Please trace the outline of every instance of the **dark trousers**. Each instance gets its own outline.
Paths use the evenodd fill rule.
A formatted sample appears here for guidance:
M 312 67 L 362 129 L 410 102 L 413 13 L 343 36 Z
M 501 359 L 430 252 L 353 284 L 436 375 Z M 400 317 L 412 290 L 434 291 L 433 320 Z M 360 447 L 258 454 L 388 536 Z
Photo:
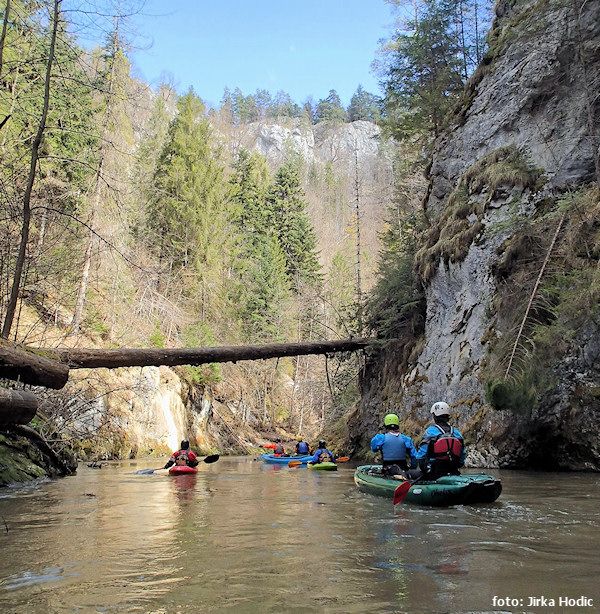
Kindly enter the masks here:
M 402 475 L 406 478 L 408 468 L 406 460 L 386 461 L 385 460 L 381 463 L 383 464 L 382 471 L 383 475 L 393 476 L 394 475 Z

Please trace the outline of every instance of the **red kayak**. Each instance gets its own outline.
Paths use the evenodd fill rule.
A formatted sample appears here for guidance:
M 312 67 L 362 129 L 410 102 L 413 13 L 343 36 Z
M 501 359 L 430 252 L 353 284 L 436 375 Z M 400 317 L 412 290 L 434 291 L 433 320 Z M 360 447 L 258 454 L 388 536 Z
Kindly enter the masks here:
M 197 473 L 198 470 L 197 467 L 192 467 L 185 465 L 177 466 L 179 465 L 173 465 L 169 470 L 169 475 L 180 475 L 193 473 Z

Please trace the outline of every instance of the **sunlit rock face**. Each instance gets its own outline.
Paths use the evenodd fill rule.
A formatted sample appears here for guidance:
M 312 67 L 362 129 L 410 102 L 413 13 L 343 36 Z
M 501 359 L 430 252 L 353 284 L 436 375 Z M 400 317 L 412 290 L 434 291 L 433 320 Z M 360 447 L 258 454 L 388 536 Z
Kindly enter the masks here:
M 139 385 L 136 389 L 139 396 L 132 401 L 132 430 L 141 444 L 146 446 L 153 445 L 161 449 L 172 450 L 178 449 L 181 440 L 190 436 L 185 428 L 186 420 L 186 410 L 182 398 L 182 387 L 181 380 L 169 369 L 165 367 L 145 367 L 140 370 Z
M 247 149 L 256 151 L 264 156 L 271 168 L 276 168 L 284 163 L 293 154 L 299 154 L 308 168 L 312 163 L 323 164 L 327 162 L 346 164 L 353 159 L 357 150 L 362 158 L 377 158 L 380 152 L 380 142 L 378 141 L 381 131 L 377 125 L 366 121 L 358 121 L 350 123 L 337 123 L 321 122 L 313 126 L 293 118 L 285 125 L 270 123 L 256 122 L 240 128 L 240 140 Z
M 191 391 L 174 370 L 163 367 L 146 367 L 129 371 L 137 371 L 137 381 L 131 389 L 132 394 L 127 430 L 133 445 L 139 451 L 155 451 L 166 453 L 179 449 L 181 440 L 189 439 L 196 450 L 203 451 L 219 447 L 218 434 L 210 432 L 210 423 L 213 407 L 213 400 L 208 390 L 199 390 Z
M 437 143 L 429 174 L 429 193 L 424 206 L 433 219 L 448 207 L 448 198 L 465 180 L 465 174 L 491 153 L 511 146 L 540 173 L 538 182 L 523 188 L 507 182 L 479 192 L 486 201 L 485 213 L 479 217 L 482 229 L 458 260 L 439 258 L 426 285 L 426 324 L 418 355 L 403 373 L 394 362 L 398 357 L 382 352 L 380 360 L 368 366 L 362 403 L 351 424 L 351 438 L 362 450 L 385 411 L 396 410 L 408 425 L 418 433 L 429 418 L 428 409 L 435 401 L 444 400 L 452 406 L 454 422 L 467 434 L 470 451 L 467 464 L 478 466 L 531 467 L 553 469 L 600 470 L 600 446 L 597 435 L 600 424 L 600 346 L 600 325 L 592 318 L 576 331 L 567 351 L 554 366 L 550 390 L 538 398 L 533 409 L 521 415 L 492 409 L 487 400 L 483 372 L 489 360 L 490 331 L 494 326 L 494 305 L 505 290 L 493 272 L 498 264 L 502 245 L 543 209 L 544 203 L 555 202 L 571 191 L 597 179 L 600 107 L 596 96 L 600 82 L 600 3 L 500 1 L 490 41 L 491 62 L 471 81 L 469 95 L 456 111 L 456 125 Z M 547 245 L 558 224 L 547 227 Z

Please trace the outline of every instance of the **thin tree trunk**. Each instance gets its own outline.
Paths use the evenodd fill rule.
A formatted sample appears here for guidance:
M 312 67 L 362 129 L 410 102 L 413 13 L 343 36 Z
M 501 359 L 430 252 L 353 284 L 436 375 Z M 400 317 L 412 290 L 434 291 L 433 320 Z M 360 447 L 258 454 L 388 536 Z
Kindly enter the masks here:
M 11 98 L 11 102 L 9 110 L 7 116 L 3 120 L 3 125 L 9 120 L 13 113 L 16 103 L 16 98 L 15 91 L 17 82 L 20 75 L 19 67 L 17 66 L 15 69 L 15 75 L 12 83 L 10 86 Z M 6 134 L 8 133 L 3 133 L 2 139 L 0 142 L 0 151 L 4 150 L 6 142 Z
M 38 239 L 38 243 L 36 253 L 36 258 L 40 257 L 42 253 L 45 238 L 45 234 L 47 223 L 48 212 L 47 208 L 43 208 L 42 213 L 39 236 Z
M 51 74 L 54 57 L 57 33 L 60 16 L 60 4 L 62 0 L 54 0 L 54 6 L 52 32 L 45 78 L 44 97 L 42 114 L 36 135 L 32 145 L 30 168 L 23 200 L 23 219 L 19 249 L 15 266 L 13 281 L 5 318 L 0 336 L 4 339 L 8 339 L 12 326 L 17 303 L 25 260 L 30 229 L 31 209 L 31 196 L 35 179 L 39 153 L 39 149 L 46 124 L 49 106 Z
M 357 277 L 356 282 L 358 310 L 358 331 L 359 335 L 362 334 L 363 327 L 362 316 L 362 292 L 361 269 L 361 247 L 360 224 L 360 182 L 358 156 L 358 149 L 355 144 L 355 203 L 356 225 L 356 247 L 357 269 Z
M 92 217 L 89 225 L 90 227 L 88 237 L 88 241 L 84 258 L 84 262 L 80 282 L 74 313 L 71 323 L 70 330 L 71 334 L 77 333 L 79 329 L 82 320 L 86 294 L 89 277 L 89 271 L 91 267 L 91 260 L 93 245 L 93 239 L 94 235 L 93 228 L 94 211 L 92 211 Z
M 462 0 L 459 4 L 459 15 L 461 47 L 462 58 L 463 68 L 463 76 L 466 83 L 468 77 L 467 54 L 466 44 L 465 40 L 464 21 L 464 13 L 463 4 Z
M 0 76 L 2 76 L 3 60 L 3 52 L 5 43 L 8 24 L 10 11 L 10 0 L 6 0 L 6 3 L 4 13 L 4 18 L 3 23 L 2 32 L 0 36 Z
M 475 0 L 474 7 L 474 16 L 475 24 L 474 22 L 475 30 L 475 41 L 476 57 L 477 63 L 478 65 L 481 59 L 480 45 L 478 29 L 478 4 L 477 0 Z
M 566 217 L 566 210 L 561 217 L 542 266 L 532 292 L 522 321 L 513 347 L 507 368 L 505 374 L 505 378 L 508 377 L 517 348 L 527 319 L 532 305 L 551 254 L 563 224 Z
M 115 25 L 111 51 L 111 62 L 109 84 L 106 100 L 106 104 L 102 126 L 102 136 L 100 147 L 98 166 L 95 178 L 94 195 L 88 240 L 76 304 L 70 330 L 71 334 L 76 334 L 79 330 L 81 324 L 87 291 L 93 248 L 94 231 L 93 230 L 95 213 L 99 208 L 102 190 L 103 170 L 106 154 L 105 144 L 108 138 L 110 117 L 111 117 L 115 75 L 116 57 L 118 49 L 120 9 L 119 5 L 119 16 L 115 18 Z

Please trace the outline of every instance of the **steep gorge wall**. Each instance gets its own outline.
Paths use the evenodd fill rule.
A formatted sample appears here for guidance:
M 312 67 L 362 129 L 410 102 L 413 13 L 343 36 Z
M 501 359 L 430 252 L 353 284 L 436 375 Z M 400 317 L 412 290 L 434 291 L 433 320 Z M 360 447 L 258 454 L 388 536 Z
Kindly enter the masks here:
M 557 270 L 572 258 L 566 240 L 587 233 L 581 275 L 598 267 L 598 218 L 597 193 L 592 186 L 585 197 L 586 208 L 566 209 L 577 191 L 598 180 L 600 101 L 600 2 L 554 1 L 526 2 L 510 0 L 497 3 L 488 56 L 469 83 L 465 100 L 456 109 L 458 124 L 438 142 L 431 166 L 426 211 L 433 221 L 430 241 L 417 256 L 416 269 L 426 285 L 427 317 L 418 355 L 406 367 L 397 359 L 402 347 L 392 344 L 369 360 L 362 403 L 350 425 L 355 446 L 363 449 L 386 411 L 398 411 L 409 434 L 417 435 L 428 420 L 428 407 L 437 400 L 446 400 L 453 408 L 454 419 L 471 445 L 467 463 L 476 466 L 526 467 L 600 470 L 600 446 L 597 435 L 600 425 L 600 321 L 593 303 L 576 320 L 572 316 L 556 355 L 545 364 L 544 383 L 521 381 L 523 401 L 506 410 L 489 395 L 494 365 L 498 374 L 507 366 L 506 352 L 500 356 L 500 346 L 513 339 L 554 232 L 561 224 L 556 251 L 566 256 L 551 262 L 550 269 Z M 540 353 L 522 354 L 520 370 L 530 372 Z M 521 258 L 508 273 L 510 256 L 517 244 L 523 246 Z

